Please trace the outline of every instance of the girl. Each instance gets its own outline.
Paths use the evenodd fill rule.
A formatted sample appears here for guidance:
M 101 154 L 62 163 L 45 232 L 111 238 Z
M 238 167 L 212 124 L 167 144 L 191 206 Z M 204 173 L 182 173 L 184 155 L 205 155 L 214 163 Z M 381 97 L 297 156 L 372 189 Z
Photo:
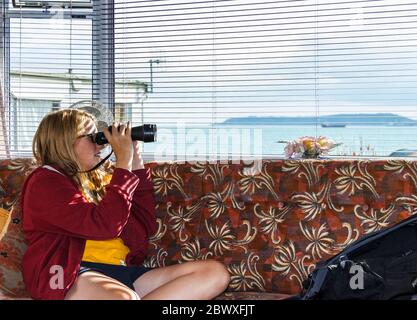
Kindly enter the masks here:
M 106 182 L 106 176 L 98 170 L 88 171 L 100 161 L 99 153 L 102 147 L 94 143 L 94 135 L 97 130 L 93 116 L 80 110 L 66 109 L 47 114 L 39 125 L 33 141 L 33 153 L 40 167 L 36 169 L 28 176 L 22 189 L 21 204 L 23 212 L 23 225 L 28 244 L 22 263 L 23 277 L 28 291 L 34 299 L 212 299 L 225 290 L 230 280 L 229 274 L 223 265 L 215 261 L 196 261 L 160 268 L 150 269 L 142 266 L 147 251 L 148 239 L 156 230 L 154 211 L 155 206 L 152 183 L 149 170 L 144 169 L 137 142 L 131 142 L 131 124 L 113 124 L 112 131 L 104 128 L 104 133 L 115 154 L 116 161 L 111 180 Z

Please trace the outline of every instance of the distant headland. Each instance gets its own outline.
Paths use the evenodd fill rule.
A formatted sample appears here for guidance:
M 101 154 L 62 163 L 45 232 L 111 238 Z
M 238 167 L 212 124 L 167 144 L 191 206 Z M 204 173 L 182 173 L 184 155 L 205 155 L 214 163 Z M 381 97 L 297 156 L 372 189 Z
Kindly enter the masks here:
M 239 117 L 229 118 L 220 124 L 233 125 L 312 125 L 316 124 L 321 125 L 324 127 L 342 127 L 354 125 L 373 126 L 417 126 L 417 121 L 394 113 L 362 113 L 360 114 L 338 114 L 315 117 L 308 117 L 304 116 L 296 117 L 290 117 L 286 116 L 280 117 L 273 116 L 267 117 L 259 117 L 255 116 L 245 117 Z

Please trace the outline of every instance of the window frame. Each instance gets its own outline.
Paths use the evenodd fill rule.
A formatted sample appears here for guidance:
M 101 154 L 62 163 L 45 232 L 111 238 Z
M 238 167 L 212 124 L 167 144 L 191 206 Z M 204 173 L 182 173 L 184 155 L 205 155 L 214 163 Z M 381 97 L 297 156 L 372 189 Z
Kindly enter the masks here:
M 108 107 L 114 112 L 114 108 L 109 107 L 114 105 L 114 99 L 115 95 L 114 84 L 114 55 L 109 48 L 114 42 L 113 32 L 106 33 L 107 25 L 103 29 L 101 22 L 108 18 L 107 10 L 103 10 L 103 6 L 107 6 L 114 1 L 105 1 L 104 5 L 99 1 L 93 0 L 90 7 L 84 6 L 77 6 L 70 8 L 64 8 L 62 14 L 62 19 L 83 18 L 92 21 L 92 56 L 92 92 L 91 99 L 99 101 Z M 18 7 L 10 6 L 10 0 L 2 0 L 3 20 L 3 32 L 0 32 L 1 36 L 0 40 L 2 44 L 3 98 L 5 113 L 5 125 L 6 129 L 5 146 L 4 156 L 8 158 L 15 156 L 11 146 L 13 133 L 10 129 L 13 127 L 14 118 L 13 104 L 14 99 L 11 89 L 11 58 L 10 54 L 11 34 L 11 19 L 50 19 L 56 14 L 43 6 L 22 6 L 22 10 Z M 30 151 L 19 150 L 18 154 L 22 156 L 31 155 Z M 93 39 L 101 39 L 98 43 Z

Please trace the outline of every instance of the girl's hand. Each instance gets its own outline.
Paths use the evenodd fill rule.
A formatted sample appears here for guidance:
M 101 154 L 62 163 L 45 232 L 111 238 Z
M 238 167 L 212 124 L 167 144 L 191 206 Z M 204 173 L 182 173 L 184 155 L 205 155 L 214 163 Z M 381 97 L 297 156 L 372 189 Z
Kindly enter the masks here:
M 144 164 L 140 151 L 140 141 L 133 141 L 133 159 L 132 170 L 144 169 Z
M 106 127 L 103 131 L 105 136 L 112 148 L 116 158 L 116 162 L 115 167 L 122 168 L 129 170 L 132 170 L 133 154 L 133 148 L 131 136 L 131 125 L 128 121 L 127 125 L 115 123 L 112 124 L 112 133 Z

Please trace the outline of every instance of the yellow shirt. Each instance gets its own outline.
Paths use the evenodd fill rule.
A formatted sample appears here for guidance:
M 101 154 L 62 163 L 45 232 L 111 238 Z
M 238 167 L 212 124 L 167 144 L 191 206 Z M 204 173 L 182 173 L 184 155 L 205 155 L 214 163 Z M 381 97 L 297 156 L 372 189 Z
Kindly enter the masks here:
M 114 238 L 116 239 L 104 240 L 87 240 L 85 244 L 84 254 L 81 260 L 87 262 L 104 263 L 109 264 L 122 265 L 126 265 L 126 257 L 129 252 L 129 248 L 125 246 L 124 241 L 120 238 Z M 94 186 L 90 181 L 85 181 L 84 189 L 90 190 L 94 190 Z M 103 176 L 103 182 L 105 185 L 110 183 L 111 178 L 111 174 L 107 174 Z M 90 194 L 86 193 L 83 189 L 82 193 L 89 203 L 94 201 Z
M 87 240 L 83 256 L 81 261 L 88 262 L 101 263 L 117 265 L 126 265 L 126 257 L 129 252 L 129 248 L 126 246 L 121 238 L 114 238 L 116 239 L 98 241 L 94 240 Z

